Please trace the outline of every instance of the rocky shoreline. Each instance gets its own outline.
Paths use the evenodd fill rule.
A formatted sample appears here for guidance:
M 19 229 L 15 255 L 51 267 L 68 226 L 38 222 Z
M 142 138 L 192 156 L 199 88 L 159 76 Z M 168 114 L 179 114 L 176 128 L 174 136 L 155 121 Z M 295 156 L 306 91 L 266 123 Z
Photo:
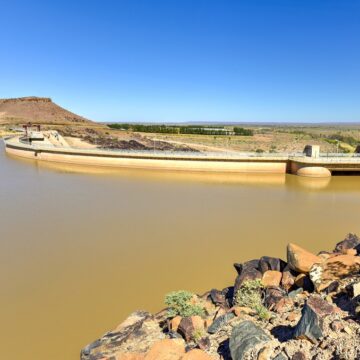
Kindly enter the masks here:
M 81 360 L 204 360 L 219 359 L 248 360 L 252 359 L 265 360 L 295 360 L 360 359 L 360 240 L 355 234 L 348 234 L 344 240 L 337 243 L 333 251 L 323 251 L 316 255 L 294 244 L 289 244 L 287 248 L 287 261 L 277 258 L 264 256 L 261 258 L 234 265 L 237 274 L 234 285 L 220 290 L 214 289 L 200 296 L 186 291 L 179 291 L 168 294 L 165 298 L 166 309 L 154 315 L 144 311 L 135 312 L 116 328 L 84 348 L 81 352 Z

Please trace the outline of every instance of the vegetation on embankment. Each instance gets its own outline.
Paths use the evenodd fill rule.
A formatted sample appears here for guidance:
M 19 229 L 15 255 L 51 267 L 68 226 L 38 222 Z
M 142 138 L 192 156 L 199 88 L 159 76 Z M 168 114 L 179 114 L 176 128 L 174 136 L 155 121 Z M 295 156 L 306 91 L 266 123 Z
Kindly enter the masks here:
M 320 126 L 300 125 L 296 126 L 284 124 L 280 125 L 264 125 L 256 124 L 240 126 L 221 125 L 217 126 L 212 125 L 190 126 L 183 126 L 181 133 L 179 126 L 165 125 L 137 125 L 115 124 L 110 127 L 100 123 L 83 123 L 79 122 L 67 125 L 54 124 L 50 125 L 43 125 L 42 128 L 50 130 L 58 130 L 62 135 L 80 138 L 84 141 L 101 148 L 120 149 L 129 149 L 187 151 L 226 151 L 283 153 L 302 152 L 307 144 L 320 145 L 321 153 L 338 153 L 353 152 L 360 143 L 360 125 L 346 126 Z
M 155 315 L 142 311 L 138 311 L 132 314 L 114 330 L 82 349 L 81 360 L 113 359 L 120 360 L 209 360 L 213 359 L 236 360 L 325 360 L 336 359 L 351 360 L 360 358 L 360 240 L 355 234 L 348 234 L 346 238 L 338 243 L 332 251 L 323 251 L 316 255 L 294 244 L 289 244 L 287 248 L 287 260 L 266 256 L 242 263 L 234 264 L 237 274 L 234 284 L 221 290 L 213 289 L 200 296 L 184 290 L 172 292 L 165 296 L 166 309 Z
M 15 134 L 15 132 L 11 130 L 7 127 L 1 127 L 0 125 L 0 138 L 4 138 L 3 137 Z
M 279 129 L 280 132 L 289 133 L 299 137 L 307 137 L 314 141 L 320 141 L 325 142 L 334 146 L 334 152 L 350 153 L 355 151 L 360 144 L 360 139 L 359 132 L 357 128 L 353 129 L 343 129 L 323 128 L 317 129 L 307 128 L 302 130 L 298 129 L 293 130 L 283 129 Z M 336 130 L 336 132 L 333 131 Z
M 254 124 L 240 125 L 219 125 L 183 126 L 181 132 L 179 125 L 119 124 L 111 124 L 108 130 L 111 136 L 125 137 L 130 136 L 140 136 L 167 142 L 187 145 L 202 151 L 234 151 L 251 152 L 258 151 L 276 153 L 302 152 L 305 146 L 309 144 L 320 145 L 322 153 L 354 152 L 356 142 L 360 144 L 360 125 L 304 125 L 277 124 L 271 125 Z
M 335 134 L 331 134 L 324 138 L 327 142 L 335 145 L 342 151 L 340 152 L 349 153 L 354 152 L 359 145 L 360 144 L 360 140 L 355 139 L 353 136 L 347 135 L 343 135 L 340 133 L 333 133 Z

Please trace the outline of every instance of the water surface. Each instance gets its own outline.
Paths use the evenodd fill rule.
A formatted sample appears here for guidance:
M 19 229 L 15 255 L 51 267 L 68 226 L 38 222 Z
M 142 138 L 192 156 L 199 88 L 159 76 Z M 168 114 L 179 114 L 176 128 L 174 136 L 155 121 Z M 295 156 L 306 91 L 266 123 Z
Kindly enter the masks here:
M 1 358 L 49 360 L 74 360 L 79 358 L 79 352 L 82 347 L 122 321 L 127 314 L 136 309 L 155 311 L 161 309 L 164 294 L 172 290 L 187 289 L 200 293 L 214 287 L 222 288 L 233 283 L 235 276 L 232 263 L 266 255 L 285 257 L 285 250 L 287 242 L 295 242 L 311 250 L 330 249 L 349 232 L 360 232 L 359 212 L 360 208 L 360 177 L 335 177 L 323 180 L 313 180 L 290 176 L 216 175 L 132 171 L 124 170 L 120 171 L 40 163 L 16 159 L 5 154 L 1 145 L 0 152 L 0 273 L 1 278 L 0 301 L 1 336 L 2 342 Z

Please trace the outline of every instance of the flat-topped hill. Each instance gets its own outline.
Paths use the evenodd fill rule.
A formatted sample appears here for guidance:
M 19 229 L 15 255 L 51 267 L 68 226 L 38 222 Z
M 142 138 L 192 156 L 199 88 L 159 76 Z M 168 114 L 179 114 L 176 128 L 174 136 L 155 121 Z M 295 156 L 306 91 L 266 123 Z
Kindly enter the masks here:
M 7 99 L 0 99 L 0 124 L 18 124 L 26 122 L 29 122 L 45 124 L 91 124 L 91 121 L 83 117 L 73 113 L 55 104 L 50 98 L 30 96 L 32 97 L 13 98 Z

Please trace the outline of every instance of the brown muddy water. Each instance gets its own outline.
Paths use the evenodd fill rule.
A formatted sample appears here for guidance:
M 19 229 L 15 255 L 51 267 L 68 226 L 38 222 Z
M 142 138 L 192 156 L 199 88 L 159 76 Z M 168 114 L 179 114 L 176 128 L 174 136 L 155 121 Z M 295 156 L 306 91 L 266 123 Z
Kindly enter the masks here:
M 313 180 L 290 176 L 218 175 L 132 171 L 118 171 L 40 163 L 16 159 L 5 154 L 1 145 L 0 152 L 0 277 L 1 359 L 77 360 L 81 348 L 118 324 L 131 312 L 137 309 L 155 311 L 163 308 L 163 295 L 171 290 L 186 289 L 201 293 L 213 287 L 222 288 L 233 283 L 235 275 L 232 263 L 266 255 L 285 257 L 286 244 L 291 241 L 311 250 L 330 249 L 349 232 L 360 232 L 360 177 L 336 177 L 324 180 Z

